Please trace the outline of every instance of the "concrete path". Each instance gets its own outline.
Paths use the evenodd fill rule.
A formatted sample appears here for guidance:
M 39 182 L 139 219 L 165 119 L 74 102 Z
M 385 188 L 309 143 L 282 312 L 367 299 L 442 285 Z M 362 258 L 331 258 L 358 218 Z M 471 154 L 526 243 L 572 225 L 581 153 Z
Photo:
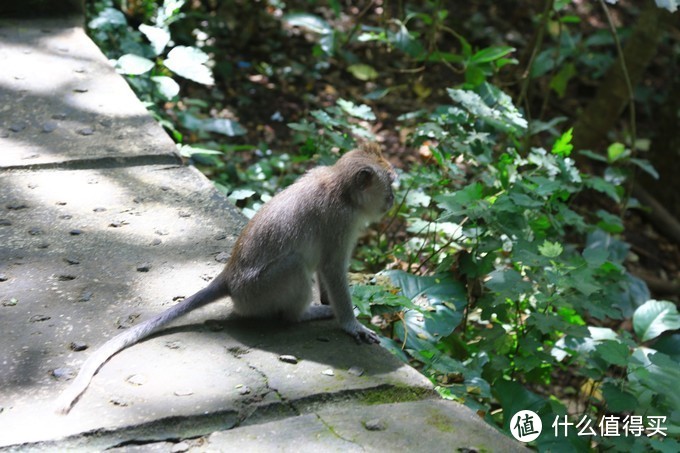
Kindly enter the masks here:
M 195 169 L 182 166 L 174 144 L 150 116 L 81 28 L 81 18 L 41 20 L 0 20 L 0 449 L 17 450 L 213 451 L 455 451 L 460 448 L 484 451 L 514 451 L 523 448 L 487 425 L 468 408 L 436 398 L 429 381 L 378 346 L 357 345 L 330 321 L 291 326 L 279 326 L 228 319 L 228 303 L 213 305 L 189 315 L 164 332 L 113 357 L 95 377 L 90 387 L 68 417 L 53 414 L 53 401 L 93 349 L 125 327 L 161 311 L 180 298 L 192 294 L 218 273 L 245 219 Z M 282 360 L 285 355 L 297 357 L 297 364 Z

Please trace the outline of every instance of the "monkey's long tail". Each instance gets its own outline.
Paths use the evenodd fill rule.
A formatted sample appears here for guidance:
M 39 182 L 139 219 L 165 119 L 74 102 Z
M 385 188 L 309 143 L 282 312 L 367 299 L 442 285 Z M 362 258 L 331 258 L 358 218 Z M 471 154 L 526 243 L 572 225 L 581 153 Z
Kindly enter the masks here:
M 177 318 L 197 308 L 215 301 L 229 293 L 224 288 L 224 282 L 219 278 L 215 278 L 207 287 L 201 290 L 153 318 L 126 330 L 108 341 L 91 355 L 85 362 L 77 376 L 67 389 L 57 399 L 55 407 L 56 412 L 62 414 L 68 414 L 73 405 L 89 385 L 92 378 L 107 360 L 121 350 L 156 332 Z

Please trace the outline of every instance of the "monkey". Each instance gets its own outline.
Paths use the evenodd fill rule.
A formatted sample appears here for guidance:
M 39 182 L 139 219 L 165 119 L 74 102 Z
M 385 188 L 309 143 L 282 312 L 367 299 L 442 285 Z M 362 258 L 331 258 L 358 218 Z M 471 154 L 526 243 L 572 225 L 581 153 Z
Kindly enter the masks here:
M 177 318 L 200 307 L 229 296 L 236 315 L 248 318 L 280 318 L 288 322 L 298 322 L 335 317 L 340 327 L 359 343 L 379 344 L 379 338 L 375 332 L 359 323 L 354 314 L 347 277 L 347 271 L 352 251 L 360 233 L 367 224 L 379 220 L 395 202 L 392 187 L 396 177 L 395 171 L 383 156 L 379 144 L 367 142 L 341 156 L 334 165 L 313 168 L 262 206 L 243 229 L 223 270 L 204 288 L 154 317 L 124 331 L 106 342 L 87 359 L 74 380 L 58 398 L 56 408 L 58 413 L 67 414 L 86 389 L 96 373 L 113 355 L 158 331 Z M 323 305 L 312 305 L 313 284 L 318 284 Z

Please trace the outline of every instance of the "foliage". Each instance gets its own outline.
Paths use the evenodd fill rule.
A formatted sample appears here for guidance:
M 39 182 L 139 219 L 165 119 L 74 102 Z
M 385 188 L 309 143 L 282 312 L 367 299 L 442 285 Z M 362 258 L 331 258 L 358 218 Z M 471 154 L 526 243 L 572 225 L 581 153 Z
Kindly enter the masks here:
M 679 328 L 677 310 L 672 303 L 651 301 L 644 283 L 627 273 L 623 265 L 629 246 L 611 235 L 622 231 L 621 219 L 603 210 L 591 219 L 570 208 L 571 199 L 590 186 L 618 200 L 620 180 L 610 181 L 579 173 L 570 157 L 570 129 L 555 140 L 550 152 L 537 147 L 521 152 L 528 126 L 510 100 L 497 88 L 483 83 L 475 92 L 449 89 L 453 104 L 439 106 L 429 114 L 408 115 L 415 122 L 414 147 L 426 147 L 432 156 L 423 166 L 403 175 L 399 216 L 407 222 L 410 239 L 392 251 L 410 270 L 421 271 L 425 262 L 437 272 L 433 277 L 390 271 L 391 285 L 382 286 L 382 297 L 375 287 L 371 295 L 375 305 L 368 314 L 400 311 L 393 304 L 381 305 L 380 299 L 393 293 L 392 284 L 411 302 L 394 325 L 394 340 L 384 340 L 384 345 L 402 357 L 404 350 L 437 385 L 442 396 L 463 402 L 507 427 L 508 419 L 491 416 L 497 401 L 506 415 L 528 407 L 545 416 L 543 426 L 550 426 L 555 415 L 566 413 L 566 407 L 556 400 L 544 399 L 516 385 L 550 387 L 558 372 L 567 368 L 593 389 L 585 398 L 588 405 L 585 414 L 598 418 L 605 414 L 639 413 L 667 416 L 668 435 L 680 434 L 677 404 L 666 386 L 677 372 L 677 358 L 646 345 L 662 333 Z M 632 315 L 636 337 L 589 325 L 588 320 L 620 319 Z M 537 442 L 539 449 L 550 449 L 556 439 L 542 435 Z M 603 446 L 612 445 L 612 438 L 597 438 Z M 583 246 L 572 240 L 585 236 Z M 634 440 L 645 445 L 648 439 Z
M 630 247 L 623 239 L 625 211 L 638 207 L 626 192 L 637 170 L 658 178 L 652 165 L 638 155 L 643 139 L 631 146 L 615 140 L 604 153 L 574 149 L 572 129 L 560 126 L 566 119 L 555 114 L 546 121 L 547 98 L 555 95 L 561 111 L 571 108 L 567 98 L 578 78 L 597 83 L 617 57 L 611 35 L 606 29 L 583 34 L 581 17 L 570 1 L 555 1 L 534 21 L 536 46 L 521 69 L 517 48 L 482 30 L 478 16 L 469 24 L 452 25 L 458 19 L 439 1 L 407 2 L 398 15 L 383 14 L 378 22 L 344 25 L 340 2 L 292 2 L 260 2 L 279 12 L 280 27 L 301 32 L 309 43 L 309 62 L 287 61 L 274 52 L 261 60 L 230 62 L 215 42 L 226 27 L 208 6 L 187 5 L 181 0 L 165 0 L 161 6 L 146 1 L 137 28 L 108 1 L 98 2 L 89 30 L 180 145 L 180 153 L 207 171 L 218 187 L 249 215 L 313 163 L 327 164 L 362 139 L 374 139 L 385 117 L 378 115 L 380 107 L 401 113 L 389 121 L 418 153 L 401 175 L 396 206 L 380 234 L 369 234 L 357 252 L 351 267 L 363 271 L 386 269 L 370 284 L 355 284 L 352 295 L 359 313 L 381 324 L 384 347 L 421 370 L 435 384 L 442 397 L 460 401 L 509 433 L 509 418 L 522 408 L 541 414 L 545 433 L 534 444 L 539 450 L 564 451 L 588 449 L 674 450 L 674 440 L 643 436 L 597 437 L 555 436 L 549 428 L 558 414 L 602 420 L 609 416 L 665 416 L 668 437 L 680 435 L 680 401 L 673 387 L 679 379 L 680 314 L 672 302 L 653 300 L 645 283 L 625 269 Z M 244 81 L 239 69 L 250 69 L 252 79 L 312 85 L 336 70 L 358 85 L 358 90 L 335 94 L 329 103 L 298 93 L 310 112 L 275 120 L 287 125 L 297 154 L 278 153 L 262 140 L 255 145 L 242 142 L 248 131 L 228 110 L 226 98 L 208 85 Z M 540 119 L 530 119 L 530 83 L 545 87 Z M 504 71 L 523 71 L 522 85 L 513 92 L 501 88 Z M 254 18 L 261 19 L 263 6 L 225 1 L 228 6 L 251 8 Z M 585 174 L 575 162 L 587 156 L 597 169 Z M 578 204 L 586 196 L 598 199 L 595 211 Z M 253 101 L 247 93 L 237 101 L 244 107 Z M 678 2 L 656 2 L 672 12 Z M 440 89 L 425 80 L 428 76 L 444 85 Z M 611 329 L 629 319 L 633 327 Z M 204 98 L 190 91 L 202 84 Z M 543 44 L 542 29 L 552 32 Z

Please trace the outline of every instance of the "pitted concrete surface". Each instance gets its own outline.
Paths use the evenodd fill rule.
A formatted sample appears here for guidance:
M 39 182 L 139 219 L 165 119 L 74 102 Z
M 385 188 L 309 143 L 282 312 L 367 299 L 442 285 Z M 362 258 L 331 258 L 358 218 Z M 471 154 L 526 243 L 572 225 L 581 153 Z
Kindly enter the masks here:
M 158 126 L 121 77 L 117 75 L 95 44 L 87 37 L 81 25 L 82 19 L 75 18 L 56 21 L 47 19 L 0 21 L 0 115 L 2 122 L 0 129 L 0 167 L 9 168 L 71 164 L 85 166 L 94 158 L 98 161 L 96 165 L 125 161 L 127 165 L 139 163 L 179 164 L 178 156 L 172 152 L 174 145 L 162 129 Z
M 52 403 L 89 354 L 119 330 L 157 313 L 201 288 L 219 272 L 245 219 L 196 169 L 181 166 L 174 143 L 155 122 L 80 27 L 81 19 L 0 20 L 0 325 L 0 449 L 24 451 L 171 451 L 393 451 L 404 450 L 437 451 L 470 448 L 490 451 L 522 449 L 520 445 L 492 429 L 466 407 L 437 399 L 428 380 L 380 347 L 356 344 L 330 320 L 291 326 L 231 319 L 228 300 L 191 313 L 163 332 L 114 356 L 93 379 L 92 384 L 68 416 L 54 415 Z

